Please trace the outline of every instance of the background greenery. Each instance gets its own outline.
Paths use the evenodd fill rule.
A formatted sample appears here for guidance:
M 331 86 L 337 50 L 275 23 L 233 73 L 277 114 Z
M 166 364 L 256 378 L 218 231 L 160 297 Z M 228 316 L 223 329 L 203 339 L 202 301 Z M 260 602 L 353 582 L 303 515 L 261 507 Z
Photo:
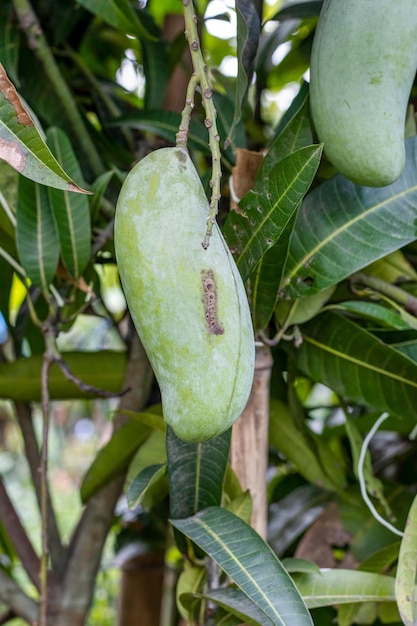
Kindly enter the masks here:
M 414 501 L 416 473 L 414 434 L 417 396 L 416 133 L 413 105 L 407 119 L 407 163 L 399 181 L 381 189 L 358 187 L 337 173 L 323 155 L 308 112 L 308 77 L 311 47 L 321 1 L 196 3 L 202 48 L 212 81 L 221 141 L 223 178 L 219 222 L 248 288 L 255 332 L 270 348 L 273 359 L 269 393 L 268 544 L 249 526 L 252 503 L 228 464 L 230 433 L 197 447 L 177 440 L 162 422 L 157 386 L 133 330 L 119 284 L 113 246 L 114 208 L 123 178 L 135 162 L 154 149 L 174 144 L 191 70 L 179 1 L 138 3 L 104 0 L 5 0 L 0 7 L 0 60 L 37 127 L 17 115 L 2 72 L 0 103 L 0 136 L 26 157 L 19 174 L 7 164 L 0 169 L 0 309 L 8 329 L 0 353 L 1 440 L 0 543 L 0 598 L 4 604 L 3 623 L 34 619 L 42 585 L 37 578 L 41 553 L 39 508 L 42 424 L 50 418 L 48 536 L 51 553 L 46 625 L 113 624 L 121 574 L 110 566 L 116 553 L 120 561 L 144 552 L 166 560 L 165 591 L 160 597 L 161 625 L 179 624 L 180 616 L 194 623 L 304 625 L 309 624 L 415 624 L 413 595 L 417 560 Z M 267 151 L 252 189 L 239 200 L 240 211 L 230 211 L 230 176 L 240 150 Z M 209 196 L 211 164 L 203 109 L 198 97 L 189 133 L 189 149 Z M 357 470 L 364 438 L 384 411 L 389 416 L 373 440 L 362 469 Z M 380 517 L 406 534 L 403 538 L 376 520 L 364 500 L 365 489 Z M 68 190 L 69 179 L 94 193 L 89 196 Z M 51 360 L 47 387 L 40 373 Z M 19 535 L 13 512 L 21 519 L 24 533 Z M 201 559 L 205 554 L 218 563 L 219 569 Z M 44 140 L 63 168 L 63 172 L 45 148 Z M 74 385 L 65 363 L 79 380 Z M 211 615 L 212 602 L 221 608 Z M 133 393 L 118 396 L 128 386 Z

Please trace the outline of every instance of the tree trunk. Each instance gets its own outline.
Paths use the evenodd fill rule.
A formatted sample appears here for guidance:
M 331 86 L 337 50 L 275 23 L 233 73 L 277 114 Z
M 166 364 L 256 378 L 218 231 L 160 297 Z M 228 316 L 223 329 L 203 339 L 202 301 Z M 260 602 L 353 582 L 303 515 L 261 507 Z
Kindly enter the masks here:
M 270 379 L 272 364 L 272 358 L 270 348 L 258 342 L 256 348 L 255 373 L 249 401 L 241 416 L 233 426 L 231 446 L 231 464 L 243 488 L 251 493 L 253 504 L 252 518 L 251 522 L 253 527 L 262 537 L 266 539 L 267 523 L 267 491 L 266 478 L 268 454 L 269 394 Z M 240 199 L 252 188 L 263 157 L 262 153 L 239 149 L 236 156 L 236 165 L 233 169 L 231 183 L 232 194 L 231 205 L 231 210 L 235 210 Z

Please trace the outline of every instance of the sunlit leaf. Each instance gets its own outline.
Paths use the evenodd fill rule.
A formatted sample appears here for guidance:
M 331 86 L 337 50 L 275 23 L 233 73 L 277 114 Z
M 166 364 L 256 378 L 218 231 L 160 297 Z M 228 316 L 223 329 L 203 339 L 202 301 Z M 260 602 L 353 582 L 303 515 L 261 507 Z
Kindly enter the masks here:
M 152 39 L 156 39 L 149 31 L 149 18 L 144 11 L 140 12 L 135 12 L 129 0 L 77 0 L 78 3 L 94 14 L 100 17 L 117 29 L 139 38 Z
M 36 182 L 49 186 L 69 191 L 85 193 L 64 171 L 56 160 L 43 140 L 32 119 L 22 102 L 13 85 L 10 81 L 2 65 L 0 63 L 0 157 L 6 161 L 22 175 Z
M 394 586 L 394 578 L 388 576 L 372 573 L 352 570 L 338 569 L 332 569 L 315 573 L 299 574 L 292 575 L 296 584 L 308 608 L 314 608 L 344 603 L 361 602 L 391 602 L 395 599 Z
M 408 515 L 403 537 L 400 546 L 395 583 L 395 593 L 399 611 L 403 622 L 405 626 L 414 626 L 417 621 L 417 608 L 416 604 L 417 600 L 416 591 L 417 557 L 417 496 L 413 501 Z

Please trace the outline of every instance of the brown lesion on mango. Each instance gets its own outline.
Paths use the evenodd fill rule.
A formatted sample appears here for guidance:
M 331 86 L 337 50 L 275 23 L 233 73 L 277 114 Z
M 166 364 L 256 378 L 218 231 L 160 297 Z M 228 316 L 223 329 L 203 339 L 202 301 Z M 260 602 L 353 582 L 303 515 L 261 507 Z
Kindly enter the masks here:
M 203 269 L 201 272 L 201 276 L 203 292 L 203 296 L 202 300 L 204 308 L 205 317 L 209 333 L 209 334 L 218 335 L 224 334 L 224 329 L 218 319 L 217 305 L 218 305 L 217 287 L 214 272 L 210 269 Z

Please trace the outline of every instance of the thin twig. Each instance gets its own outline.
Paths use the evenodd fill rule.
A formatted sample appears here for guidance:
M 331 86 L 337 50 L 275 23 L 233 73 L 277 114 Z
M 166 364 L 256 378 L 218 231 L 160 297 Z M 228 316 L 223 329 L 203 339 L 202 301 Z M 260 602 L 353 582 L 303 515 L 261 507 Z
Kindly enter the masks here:
M 40 453 L 35 431 L 33 424 L 31 410 L 27 404 L 16 401 L 15 406 L 16 416 L 23 439 L 25 451 L 25 455 L 29 468 L 35 493 L 40 510 L 41 506 L 41 479 L 39 469 L 41 464 L 40 457 Z M 48 488 L 48 523 L 49 549 L 54 574 L 60 579 L 66 559 L 66 550 L 62 543 L 54 510 L 51 500 L 50 494 Z
M 209 132 L 209 144 L 212 156 L 212 174 L 210 182 L 212 189 L 209 212 L 207 219 L 207 228 L 202 244 L 204 249 L 208 248 L 213 228 L 218 212 L 218 207 L 221 194 L 220 185 L 221 175 L 221 155 L 219 143 L 220 137 L 217 129 L 216 118 L 217 115 L 212 96 L 213 92 L 209 78 L 207 68 L 201 50 L 200 41 L 197 26 L 197 19 L 195 14 L 192 0 L 183 0 L 183 5 L 185 24 L 185 32 L 191 55 L 194 72 L 192 78 L 193 84 L 197 79 L 201 86 L 201 92 L 202 100 L 205 111 L 205 119 L 204 123 Z
M 199 76 L 194 73 L 191 77 L 187 88 L 186 97 L 186 103 L 181 116 L 181 120 L 178 132 L 176 136 L 176 145 L 186 148 L 189 130 L 189 126 L 192 112 L 194 108 L 194 99 L 196 87 L 199 83 Z
M 46 346 L 46 350 L 44 354 L 41 376 L 43 425 L 42 433 L 41 462 L 40 468 L 41 482 L 41 540 L 42 548 L 40 568 L 40 626 L 47 626 L 48 598 L 48 572 L 49 556 L 48 533 L 48 449 L 50 416 L 49 379 L 49 372 L 53 358 L 53 354 L 49 348 L 50 344 L 54 342 L 55 337 L 49 328 L 45 330 Z
M 118 393 L 113 391 L 104 390 L 88 384 L 84 382 L 79 378 L 72 373 L 68 366 L 65 362 L 63 358 L 59 357 L 60 358 L 54 357 L 53 361 L 57 363 L 66 378 L 78 386 L 79 389 L 87 393 L 92 393 L 98 396 L 105 398 L 121 397 L 130 391 L 130 388 L 127 388 Z

